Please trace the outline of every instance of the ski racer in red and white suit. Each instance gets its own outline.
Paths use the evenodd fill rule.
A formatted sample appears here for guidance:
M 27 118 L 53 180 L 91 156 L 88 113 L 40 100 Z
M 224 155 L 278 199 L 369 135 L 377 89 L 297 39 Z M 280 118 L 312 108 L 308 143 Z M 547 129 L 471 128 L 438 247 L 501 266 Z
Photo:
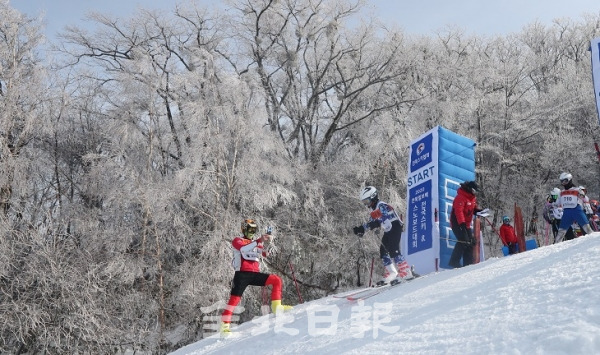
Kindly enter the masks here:
M 231 320 L 234 309 L 238 305 L 247 286 L 272 286 L 271 297 L 271 304 L 272 312 L 276 313 L 278 309 L 288 310 L 292 308 L 291 306 L 281 305 L 282 281 L 280 277 L 274 274 L 269 274 L 260 272 L 260 257 L 266 257 L 267 253 L 263 250 L 264 248 L 263 242 L 267 242 L 271 235 L 265 234 L 255 240 L 254 239 L 257 227 L 254 221 L 250 219 L 246 219 L 242 224 L 243 237 L 237 237 L 231 242 L 234 249 L 233 266 L 235 270 L 229 301 L 221 317 L 222 322 L 221 329 L 221 333 L 229 333 Z

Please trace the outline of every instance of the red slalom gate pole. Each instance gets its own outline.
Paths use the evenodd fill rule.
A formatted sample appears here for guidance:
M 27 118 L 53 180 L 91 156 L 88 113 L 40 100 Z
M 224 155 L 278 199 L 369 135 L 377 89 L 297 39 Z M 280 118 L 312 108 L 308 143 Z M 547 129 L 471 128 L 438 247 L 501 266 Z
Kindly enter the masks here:
M 291 261 L 290 260 L 289 264 L 292 274 L 292 275 L 295 285 L 299 299 L 300 303 L 303 303 L 303 301 L 302 297 L 300 293 L 299 287 L 296 279 L 295 274 Z
M 483 217 L 484 219 L 489 225 L 492 229 L 498 236 L 499 238 L 500 236 L 500 235 L 495 228 L 487 218 Z

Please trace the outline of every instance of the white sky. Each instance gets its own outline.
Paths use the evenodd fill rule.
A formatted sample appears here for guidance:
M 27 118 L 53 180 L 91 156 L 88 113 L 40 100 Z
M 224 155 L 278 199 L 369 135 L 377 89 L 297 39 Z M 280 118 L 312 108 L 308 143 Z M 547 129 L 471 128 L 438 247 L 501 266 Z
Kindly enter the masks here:
M 600 232 L 573 240 L 539 248 L 509 257 L 491 259 L 476 265 L 427 275 L 405 284 L 401 284 L 361 303 L 331 296 L 298 305 L 292 311 L 277 319 L 272 315 L 262 316 L 233 328 L 233 335 L 225 339 L 213 335 L 175 351 L 171 355 L 230 354 L 357 354 L 428 354 L 600 354 Z M 359 315 L 364 317 L 361 322 L 356 319 Z
M 579 21 L 584 13 L 596 14 L 600 13 L 600 1 L 596 0 L 457 0 L 429 0 L 425 1 L 405 0 L 371 0 L 379 9 L 381 16 L 389 23 L 396 23 L 409 33 L 422 34 L 431 34 L 447 25 L 457 25 L 470 33 L 488 35 L 501 35 L 520 31 L 525 25 L 538 21 L 545 24 L 551 24 L 552 20 L 558 18 L 568 17 Z
M 535 21 L 549 25 L 553 19 L 567 17 L 579 21 L 584 13 L 595 14 L 600 13 L 600 1 L 596 0 L 431 0 L 424 1 L 408 0 L 368 0 L 368 9 L 390 26 L 399 26 L 409 33 L 430 35 L 448 25 L 456 25 L 470 33 L 484 35 L 501 35 L 520 31 L 522 27 Z M 182 0 L 10 0 L 11 5 L 20 11 L 32 16 L 38 15 L 41 11 L 45 11 L 46 15 L 48 37 L 52 37 L 66 25 L 83 25 L 82 19 L 86 12 L 93 10 L 128 17 L 132 15 L 137 8 L 172 10 Z M 223 2 L 218 0 L 195 0 L 200 4 L 211 7 Z

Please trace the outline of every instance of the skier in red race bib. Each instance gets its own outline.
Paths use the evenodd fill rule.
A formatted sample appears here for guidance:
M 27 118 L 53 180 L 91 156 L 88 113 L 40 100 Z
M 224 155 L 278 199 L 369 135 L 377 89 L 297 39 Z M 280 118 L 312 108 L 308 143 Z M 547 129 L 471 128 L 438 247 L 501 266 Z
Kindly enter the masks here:
M 372 186 L 368 186 L 361 190 L 359 197 L 365 206 L 371 209 L 369 221 L 366 223 L 353 228 L 353 232 L 361 238 L 366 230 L 380 228 L 384 231 L 380 246 L 380 255 L 384 268 L 384 273 L 382 279 L 376 284 L 381 285 L 387 284 L 398 277 L 405 280 L 414 278 L 410 267 L 401 253 L 400 246 L 401 235 L 403 228 L 403 224 L 395 211 L 391 206 L 384 202 L 379 200 L 376 188 Z
M 282 282 L 280 276 L 260 272 L 259 258 L 267 256 L 267 252 L 263 251 L 264 243 L 269 242 L 271 235 L 265 234 L 254 240 L 257 230 L 257 226 L 254 220 L 250 219 L 245 219 L 241 225 L 242 236 L 235 238 L 232 242 L 234 250 L 233 266 L 235 270 L 229 301 L 222 315 L 221 332 L 225 335 L 230 332 L 230 325 L 233 311 L 240 301 L 243 294 L 247 286 L 272 286 L 271 297 L 271 308 L 273 313 L 292 309 L 292 306 L 284 305 L 281 304 Z
M 593 233 L 583 209 L 583 193 L 578 187 L 573 184 L 572 178 L 572 174 L 565 172 L 560 175 L 559 179 L 564 189 L 561 193 L 559 202 L 563 210 L 563 214 L 555 241 L 557 243 L 562 241 L 570 225 L 575 221 L 583 229 L 586 234 Z

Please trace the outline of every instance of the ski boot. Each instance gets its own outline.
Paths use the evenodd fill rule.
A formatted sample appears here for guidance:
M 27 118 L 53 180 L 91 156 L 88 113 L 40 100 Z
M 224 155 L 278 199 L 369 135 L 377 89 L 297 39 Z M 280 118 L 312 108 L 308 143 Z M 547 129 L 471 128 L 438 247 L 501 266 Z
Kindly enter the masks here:
M 227 337 L 231 335 L 230 323 L 222 322 L 221 325 L 220 329 L 221 337 Z
M 384 286 L 393 280 L 397 278 L 398 272 L 393 262 L 388 265 L 385 265 L 385 270 L 382 279 L 376 283 L 376 287 Z
M 405 261 L 403 261 L 397 265 L 398 271 L 398 276 L 404 281 L 410 280 L 414 278 L 410 265 L 404 260 Z
M 276 314 L 280 312 L 284 312 L 289 311 L 293 309 L 293 306 L 286 305 L 282 305 L 281 302 L 281 300 L 272 300 L 271 303 L 271 309 L 273 314 Z

